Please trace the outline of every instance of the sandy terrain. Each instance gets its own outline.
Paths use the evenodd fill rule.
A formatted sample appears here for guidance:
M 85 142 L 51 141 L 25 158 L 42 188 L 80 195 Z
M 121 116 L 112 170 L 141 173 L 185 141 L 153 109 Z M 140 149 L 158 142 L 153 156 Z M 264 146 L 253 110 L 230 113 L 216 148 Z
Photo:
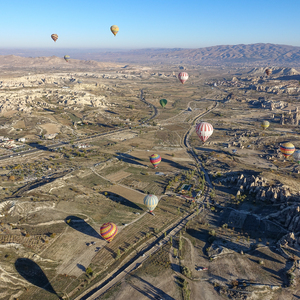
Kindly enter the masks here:
M 60 126 L 57 124 L 49 123 L 45 123 L 47 124 L 38 125 L 41 127 L 45 130 L 46 130 L 47 134 L 52 134 L 61 132 L 60 131 Z
M 143 204 L 143 200 L 145 196 L 145 194 L 139 192 L 132 189 L 126 188 L 122 186 L 118 185 L 113 185 L 108 189 L 106 190 L 112 192 L 118 195 L 123 195 L 121 196 L 131 201 L 136 203 Z

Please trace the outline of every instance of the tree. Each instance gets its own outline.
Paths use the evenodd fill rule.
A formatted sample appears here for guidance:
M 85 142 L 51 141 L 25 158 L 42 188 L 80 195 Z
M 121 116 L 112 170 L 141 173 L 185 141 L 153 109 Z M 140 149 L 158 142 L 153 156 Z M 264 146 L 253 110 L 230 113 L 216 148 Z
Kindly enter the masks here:
M 173 251 L 175 257 L 179 256 L 178 255 L 178 252 L 176 248 L 174 248 Z
M 117 249 L 116 259 L 119 259 L 121 255 L 120 250 L 121 249 Z
M 89 276 L 93 276 L 93 270 L 89 267 L 87 268 L 86 269 L 86 275 Z
M 183 275 L 189 278 L 193 277 L 192 276 L 191 270 L 187 267 L 186 266 L 182 266 L 182 267 L 181 271 Z

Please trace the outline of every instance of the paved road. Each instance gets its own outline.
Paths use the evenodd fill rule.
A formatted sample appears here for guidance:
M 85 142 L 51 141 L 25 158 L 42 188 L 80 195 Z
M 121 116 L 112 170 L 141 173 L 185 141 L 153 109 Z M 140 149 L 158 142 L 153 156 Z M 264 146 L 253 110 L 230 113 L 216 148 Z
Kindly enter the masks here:
M 36 144 L 37 149 L 32 149 L 18 153 L 11 154 L 3 156 L 0 157 L 0 160 L 9 159 L 9 158 L 18 157 L 42 151 L 48 151 L 56 148 L 61 147 L 67 144 L 70 144 L 70 141 L 63 141 L 58 143 L 47 146 Z M 128 130 L 139 126 L 143 124 L 140 124 L 135 126 L 129 127 L 131 126 L 126 126 L 125 128 L 112 130 L 108 132 L 97 134 L 92 135 L 87 137 L 72 139 L 75 142 L 81 142 L 88 141 L 95 138 L 127 130 Z M 144 123 L 145 123 L 153 119 L 158 115 L 158 111 L 156 106 L 145 100 L 143 92 L 143 88 L 141 91 L 140 99 L 146 104 L 150 107 L 152 107 L 154 111 L 154 113 L 150 118 L 143 122 Z
M 48 151 L 56 148 L 61 147 L 67 144 L 70 144 L 70 141 L 64 141 L 57 143 L 47 146 L 36 144 L 37 149 L 33 149 L 27 150 L 19 153 L 14 153 L 0 157 L 0 160 L 9 159 L 9 158 L 18 157 L 22 157 L 20 156 L 31 154 L 42 151 Z M 87 137 L 72 139 L 75 142 L 81 142 L 88 141 L 95 138 L 115 133 L 120 132 L 133 128 L 134 128 L 139 126 L 143 124 L 140 124 L 135 126 L 129 127 L 131 126 L 126 126 L 125 128 L 112 130 L 108 132 L 97 134 L 92 135 Z M 142 101 L 150 107 L 152 107 L 154 111 L 154 113 L 150 118 L 143 122 L 144 123 L 145 123 L 153 119 L 158 115 L 158 111 L 156 106 L 145 100 L 143 92 L 143 88 L 141 91 L 140 97 L 141 101 Z
M 158 250 L 158 249 L 169 241 L 170 237 L 176 235 L 185 225 L 189 220 L 196 216 L 196 212 L 195 212 L 185 217 L 161 240 L 158 238 L 154 245 L 142 255 L 141 254 L 136 256 L 129 265 L 116 271 L 112 274 L 110 274 L 104 279 L 73 300 L 94 300 L 103 294 L 121 280 L 129 273 L 140 266 L 147 258 Z M 184 146 L 188 154 L 193 158 L 194 158 L 201 168 L 205 175 L 205 176 L 210 188 L 212 186 L 211 182 L 207 173 L 191 147 L 189 143 L 189 138 L 195 127 L 192 125 L 185 135 L 183 141 Z M 214 106 L 206 112 L 199 115 L 191 122 L 192 124 L 200 118 L 212 111 L 212 110 L 218 106 L 218 101 Z M 209 190 L 208 188 L 206 194 L 208 195 Z M 204 208 L 200 207 L 200 211 Z M 141 90 L 141 97 L 143 95 Z M 160 240 L 159 245 L 157 242 Z
M 149 102 L 145 100 L 144 95 L 143 88 L 141 91 L 140 97 L 141 101 L 145 103 L 149 106 L 153 108 L 154 111 L 154 115 L 150 117 L 150 118 L 143 122 L 148 122 L 153 119 L 158 115 L 158 111 L 156 106 L 155 106 Z
M 149 249 L 144 252 L 142 252 L 132 259 L 131 263 L 123 268 L 109 275 L 99 283 L 95 285 L 73 300 L 92 300 L 96 299 L 121 280 L 129 273 L 137 268 L 147 259 L 157 251 L 170 240 L 170 236 L 176 235 L 179 231 L 183 229 L 187 222 L 191 219 L 196 216 L 196 212 L 193 213 L 186 216 L 178 222 L 175 226 L 166 236 L 162 238 L 160 237 L 155 240 L 153 244 L 148 247 Z M 166 231 L 170 230 L 174 225 L 170 225 Z
M 27 154 L 30 154 L 42 151 L 48 151 L 71 143 L 68 141 L 61 141 L 63 142 L 56 143 L 48 146 L 36 144 L 37 149 L 32 149 L 18 153 L 2 156 L 1 155 L 0 160 L 2 160 L 14 157 L 20 157 Z M 74 142 L 82 142 L 99 137 L 112 134 L 115 133 L 124 131 L 129 129 L 129 126 L 125 128 L 119 129 L 99 134 L 97 134 L 87 137 L 74 139 Z

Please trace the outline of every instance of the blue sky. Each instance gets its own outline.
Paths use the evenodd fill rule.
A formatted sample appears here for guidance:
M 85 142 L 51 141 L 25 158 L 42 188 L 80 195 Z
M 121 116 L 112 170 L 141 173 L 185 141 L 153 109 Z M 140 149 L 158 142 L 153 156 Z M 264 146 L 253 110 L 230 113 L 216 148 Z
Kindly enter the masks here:
M 143 0 L 116 0 L 112 1 L 94 0 L 69 1 L 64 0 L 38 1 L 10 0 L 2 1 L 0 13 L 0 48 L 54 48 L 148 48 L 152 47 L 167 48 L 198 48 L 217 45 L 223 45 L 261 43 L 270 43 L 300 46 L 300 0 L 254 0 L 250 1 L 246 0 L 179 0 Z M 120 30 L 115 38 L 109 29 L 112 24 L 118 25 Z M 53 33 L 57 33 L 59 38 L 55 44 L 49 36 Z

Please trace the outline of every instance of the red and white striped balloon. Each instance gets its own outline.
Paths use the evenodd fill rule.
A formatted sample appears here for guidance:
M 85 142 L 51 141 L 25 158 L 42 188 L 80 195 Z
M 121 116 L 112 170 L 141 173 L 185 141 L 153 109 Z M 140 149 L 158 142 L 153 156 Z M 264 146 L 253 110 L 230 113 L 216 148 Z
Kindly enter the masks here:
M 200 122 L 202 123 L 197 124 L 195 129 L 197 134 L 201 140 L 205 143 L 208 138 L 212 135 L 213 131 L 213 127 L 210 123 L 204 122 Z
M 188 73 L 184 72 L 180 72 L 178 75 L 178 77 L 182 84 L 184 84 L 186 82 L 189 77 Z

